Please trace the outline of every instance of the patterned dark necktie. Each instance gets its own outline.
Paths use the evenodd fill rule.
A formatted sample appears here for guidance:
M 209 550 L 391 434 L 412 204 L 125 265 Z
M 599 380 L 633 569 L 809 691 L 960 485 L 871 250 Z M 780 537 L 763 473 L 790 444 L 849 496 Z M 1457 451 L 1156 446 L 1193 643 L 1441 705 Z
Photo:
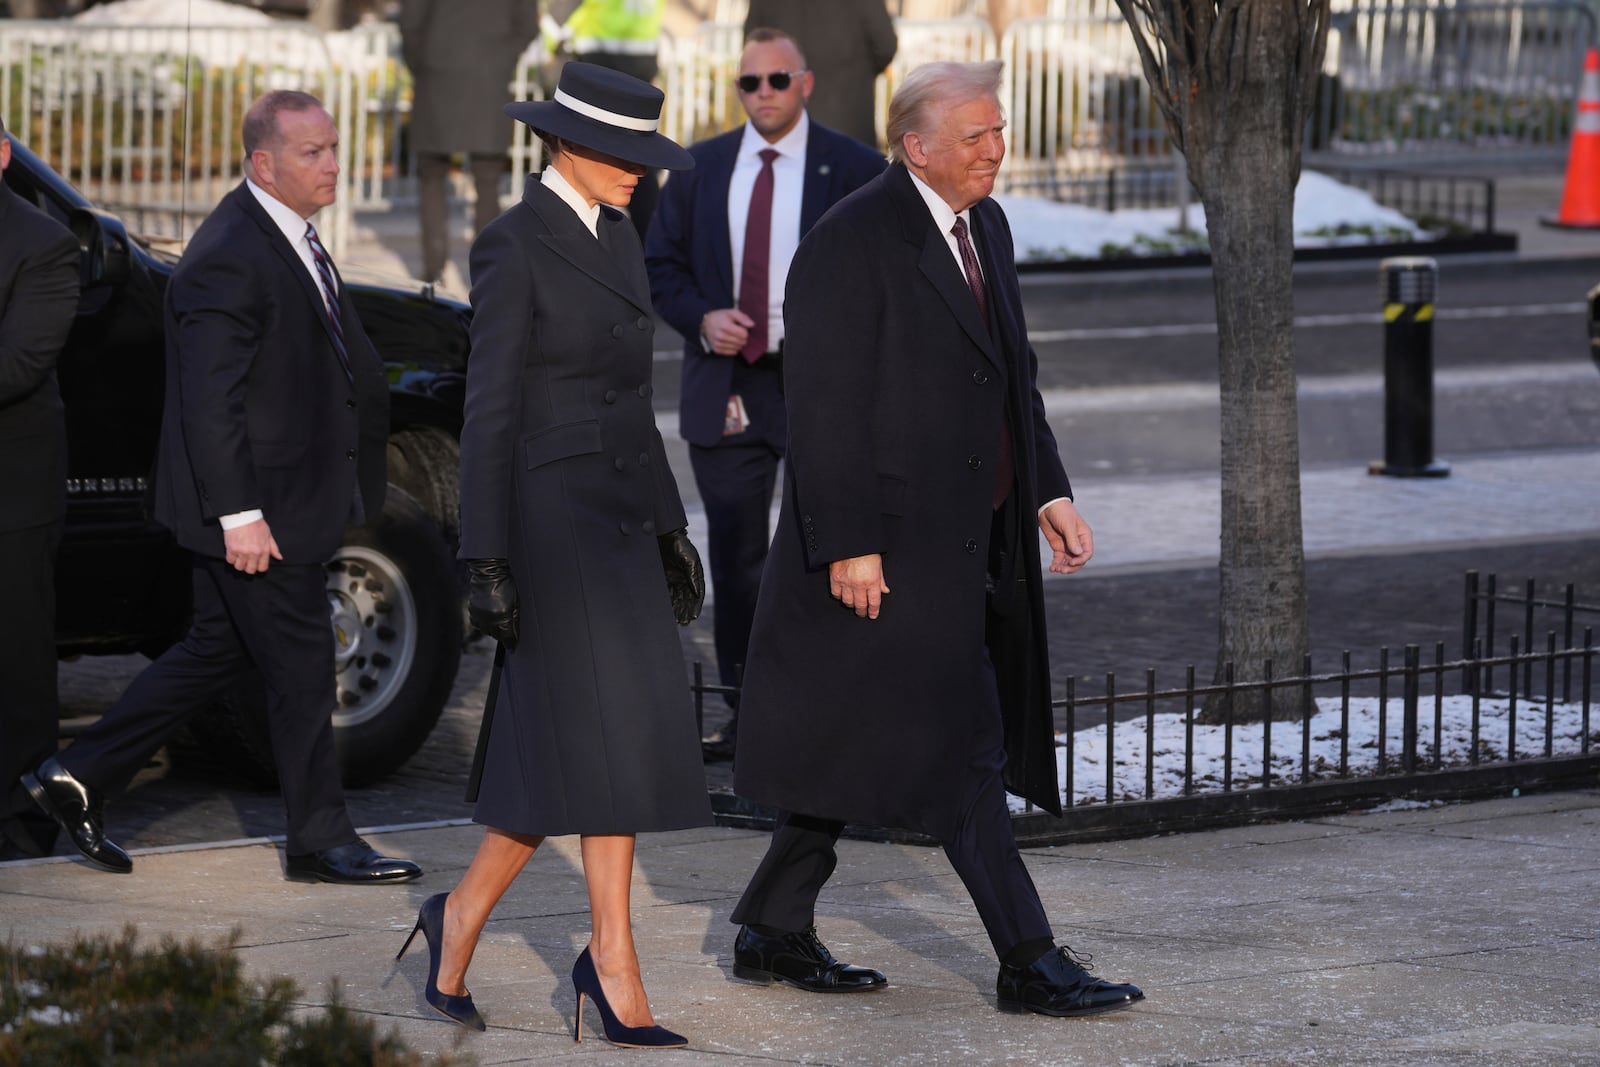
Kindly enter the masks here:
M 339 302 L 330 258 L 320 242 L 313 225 L 307 222 L 306 236 L 325 299 L 335 349 L 347 378 L 353 381 L 353 375 L 345 344 Z
M 986 288 L 975 252 L 969 239 L 966 221 L 958 216 L 952 228 L 956 241 L 967 283 L 976 301 L 981 316 L 992 337 L 993 329 L 990 320 Z M 1008 415 L 1003 407 L 1002 422 L 992 505 L 997 510 L 1009 495 L 1014 477 L 1015 464 Z
M 768 148 L 758 152 L 763 164 L 752 189 L 747 216 L 740 276 L 738 308 L 754 321 L 740 354 L 752 365 L 767 352 L 769 337 L 769 272 L 772 206 L 774 185 L 773 161 L 780 155 L 776 150 Z

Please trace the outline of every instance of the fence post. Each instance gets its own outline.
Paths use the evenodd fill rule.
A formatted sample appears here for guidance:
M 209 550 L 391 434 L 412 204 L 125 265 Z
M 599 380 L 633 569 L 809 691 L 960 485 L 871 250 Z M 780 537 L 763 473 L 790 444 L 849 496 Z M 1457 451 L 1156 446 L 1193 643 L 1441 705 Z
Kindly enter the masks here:
M 1462 658 L 1467 659 L 1472 656 L 1477 630 L 1478 572 L 1474 569 L 1469 569 L 1465 575 L 1465 588 L 1463 618 Z M 1476 683 L 1473 668 L 1464 666 L 1462 682 L 1464 692 L 1471 693 Z
M 1404 654 L 1403 702 L 1402 770 L 1407 773 L 1415 772 L 1418 728 L 1419 678 L 1420 659 L 1419 645 L 1407 644 Z
M 1449 474 L 1449 466 L 1433 459 L 1433 369 L 1432 332 L 1437 272 L 1436 260 L 1426 257 L 1392 257 L 1380 261 L 1380 279 L 1384 303 L 1385 459 L 1369 464 L 1369 473 L 1402 477 L 1441 477 Z

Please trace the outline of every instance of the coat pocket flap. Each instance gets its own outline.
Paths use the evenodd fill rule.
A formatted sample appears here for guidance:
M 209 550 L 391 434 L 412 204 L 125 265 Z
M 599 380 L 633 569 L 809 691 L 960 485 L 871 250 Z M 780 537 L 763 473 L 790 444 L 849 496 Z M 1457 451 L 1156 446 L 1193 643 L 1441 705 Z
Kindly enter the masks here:
M 898 516 L 904 514 L 904 500 L 906 492 L 906 480 L 900 476 L 879 472 L 878 479 L 881 513 Z
M 579 455 L 598 453 L 602 449 L 600 425 L 597 419 L 553 426 L 524 438 L 523 443 L 526 468 L 530 470 L 561 459 Z

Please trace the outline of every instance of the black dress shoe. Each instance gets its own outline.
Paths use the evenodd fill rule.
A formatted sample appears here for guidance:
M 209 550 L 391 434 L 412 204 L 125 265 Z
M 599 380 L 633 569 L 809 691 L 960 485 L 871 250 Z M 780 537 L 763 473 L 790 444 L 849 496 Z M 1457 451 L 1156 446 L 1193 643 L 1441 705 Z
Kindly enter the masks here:
M 845 965 L 836 960 L 818 938 L 814 926 L 800 932 L 771 936 L 762 934 L 748 926 L 742 926 L 735 942 L 733 973 L 736 977 L 762 984 L 783 982 L 811 992 L 826 993 L 847 993 L 868 991 L 887 987 L 887 977 L 875 970 Z
M 53 756 L 44 760 L 33 772 L 22 774 L 22 783 L 34 800 L 68 835 L 77 849 L 91 864 L 115 873 L 131 873 L 132 861 L 125 851 L 103 836 L 103 796 L 75 778 Z
M 1142 990 L 1130 984 L 1108 982 L 1097 978 L 1082 966 L 1069 948 L 1063 946 L 1050 951 L 1027 967 L 1001 965 L 997 979 L 997 1006 L 1002 1011 L 1015 1013 L 1030 1012 L 1053 1016 L 1078 1016 L 1123 1009 L 1144 998 Z
M 318 852 L 300 855 L 288 855 L 286 863 L 286 876 L 289 880 L 357 885 L 408 882 L 421 877 L 422 869 L 414 862 L 382 856 L 362 839 Z

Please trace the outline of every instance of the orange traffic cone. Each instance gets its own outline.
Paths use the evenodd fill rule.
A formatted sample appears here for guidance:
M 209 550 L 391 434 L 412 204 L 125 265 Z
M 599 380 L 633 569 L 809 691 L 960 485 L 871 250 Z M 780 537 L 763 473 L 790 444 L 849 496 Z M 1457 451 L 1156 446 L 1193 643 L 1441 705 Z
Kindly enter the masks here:
M 1543 221 L 1545 225 L 1566 228 L 1600 228 L 1600 52 L 1590 47 L 1586 56 L 1561 205 L 1557 219 Z

